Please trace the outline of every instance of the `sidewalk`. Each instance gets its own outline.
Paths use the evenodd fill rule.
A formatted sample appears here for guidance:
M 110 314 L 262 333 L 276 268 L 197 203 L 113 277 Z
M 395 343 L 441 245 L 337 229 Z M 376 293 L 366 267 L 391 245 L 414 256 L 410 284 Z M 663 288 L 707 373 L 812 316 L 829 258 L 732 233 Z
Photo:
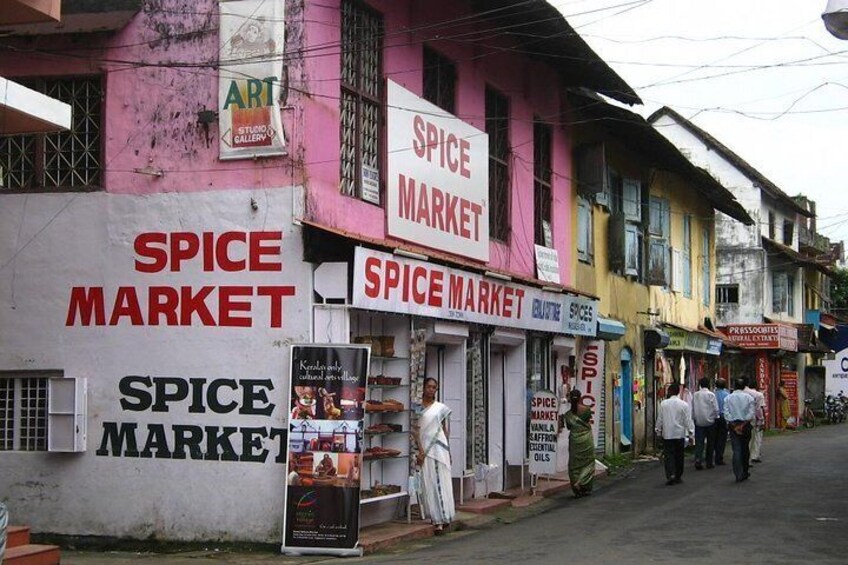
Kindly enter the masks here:
M 263 564 L 286 565 L 319 563 L 339 559 L 331 556 L 287 556 L 265 550 L 267 546 L 257 551 L 215 548 L 213 544 L 207 549 L 168 553 L 106 551 L 76 551 L 71 548 L 62 548 L 62 565 L 197 565 L 199 560 L 221 565 L 240 564 Z M 499 523 L 511 523 L 544 512 L 557 504 L 556 499 L 571 491 L 566 473 L 549 478 L 539 478 L 535 493 L 531 493 L 528 484 L 523 491 L 517 488 L 504 493 L 507 498 L 472 499 L 458 506 L 456 519 L 446 537 L 450 538 L 463 536 L 475 530 L 484 529 Z M 433 526 L 421 521 L 414 521 L 410 524 L 404 521 L 397 521 L 362 529 L 360 541 L 365 553 L 405 551 L 418 544 L 422 544 L 434 536 Z M 596 477 L 601 478 L 608 473 L 596 473 Z

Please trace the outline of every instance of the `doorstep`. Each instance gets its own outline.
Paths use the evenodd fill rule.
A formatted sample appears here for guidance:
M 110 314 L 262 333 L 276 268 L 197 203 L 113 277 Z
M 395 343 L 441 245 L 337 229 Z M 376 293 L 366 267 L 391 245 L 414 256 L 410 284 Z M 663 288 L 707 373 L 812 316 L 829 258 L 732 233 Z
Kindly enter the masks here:
M 359 544 L 366 555 L 403 542 L 432 537 L 434 533 L 434 529 L 431 523 L 420 521 L 410 523 L 397 521 L 399 522 L 389 522 L 363 528 L 360 533 Z
M 512 501 L 508 499 L 482 498 L 473 498 L 460 505 L 455 506 L 457 511 L 478 514 L 489 514 L 497 512 L 499 510 L 510 506 Z

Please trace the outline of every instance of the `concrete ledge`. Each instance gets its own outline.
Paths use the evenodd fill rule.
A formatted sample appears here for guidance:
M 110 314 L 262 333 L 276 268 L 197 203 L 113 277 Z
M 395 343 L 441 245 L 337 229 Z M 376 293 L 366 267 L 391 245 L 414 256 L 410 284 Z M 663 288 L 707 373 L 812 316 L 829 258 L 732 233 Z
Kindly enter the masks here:
M 434 533 L 433 525 L 425 522 L 415 522 L 411 523 L 401 522 L 389 522 L 363 528 L 360 533 L 360 544 L 364 553 L 369 554 L 403 542 L 432 537 Z
M 501 509 L 511 505 L 511 500 L 503 499 L 497 499 L 483 498 L 481 499 L 472 499 L 463 504 L 456 507 L 457 512 L 458 511 L 480 514 L 488 514 L 496 512 Z

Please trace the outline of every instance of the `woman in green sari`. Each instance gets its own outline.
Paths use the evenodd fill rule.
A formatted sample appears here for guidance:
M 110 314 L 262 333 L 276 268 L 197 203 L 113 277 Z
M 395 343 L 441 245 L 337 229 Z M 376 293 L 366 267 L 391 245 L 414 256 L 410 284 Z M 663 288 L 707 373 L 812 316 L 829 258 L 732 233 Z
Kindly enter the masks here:
M 594 443 L 591 421 L 592 413 L 591 409 L 580 402 L 582 396 L 580 390 L 574 389 L 567 394 L 571 406 L 569 411 L 564 414 L 565 426 L 570 430 L 569 439 L 569 457 L 568 468 L 569 478 L 575 497 L 588 496 L 592 491 L 595 470 Z

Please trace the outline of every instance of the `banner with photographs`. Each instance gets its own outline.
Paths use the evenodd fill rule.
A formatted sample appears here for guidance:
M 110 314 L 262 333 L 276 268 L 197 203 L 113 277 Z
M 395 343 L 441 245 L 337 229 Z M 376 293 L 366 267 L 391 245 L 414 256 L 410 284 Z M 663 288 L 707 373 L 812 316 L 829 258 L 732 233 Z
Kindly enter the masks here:
M 291 352 L 289 407 L 288 471 L 282 552 L 293 554 L 321 553 L 343 555 L 360 555 L 358 544 L 364 407 L 370 348 L 364 345 L 292 345 Z
M 218 107 L 220 142 L 220 159 L 250 158 L 285 154 L 285 141 L 280 112 L 281 85 L 284 79 L 284 2 L 268 2 L 264 0 L 219 1 L 220 15 L 219 46 L 219 92 Z

